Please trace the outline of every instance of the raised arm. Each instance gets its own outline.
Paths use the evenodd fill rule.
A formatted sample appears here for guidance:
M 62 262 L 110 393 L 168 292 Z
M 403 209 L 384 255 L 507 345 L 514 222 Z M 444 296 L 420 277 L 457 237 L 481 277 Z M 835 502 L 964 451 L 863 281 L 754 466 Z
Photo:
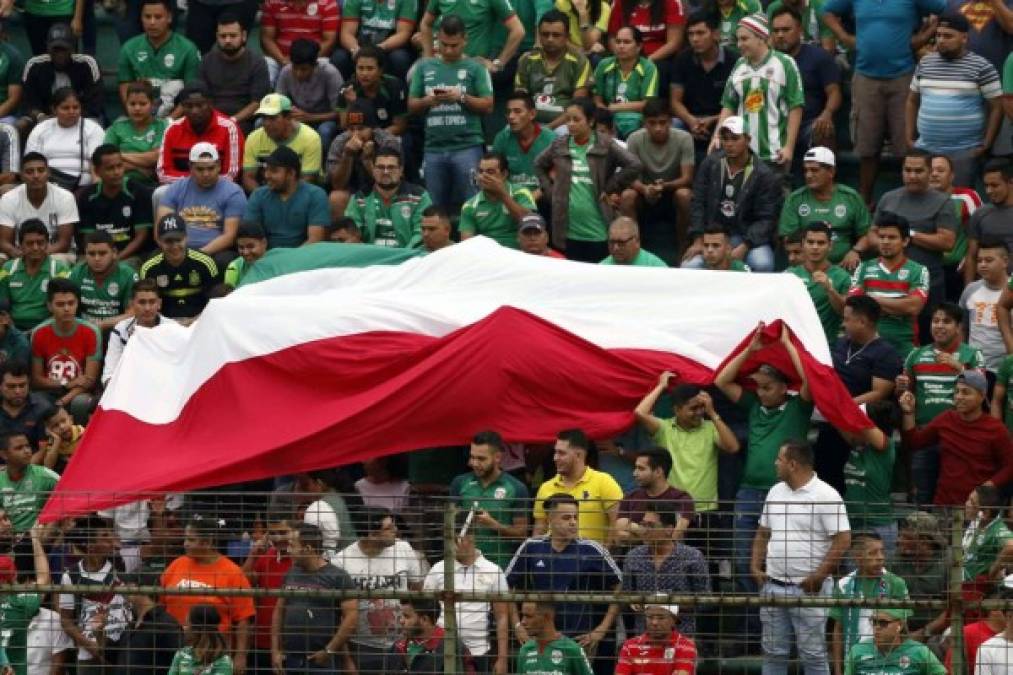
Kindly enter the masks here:
M 761 339 L 765 324 L 760 322 L 754 332 L 749 345 L 731 360 L 725 366 L 715 377 L 714 384 L 733 403 L 737 403 L 741 398 L 744 391 L 741 385 L 735 382 L 742 366 L 751 355 L 760 348 L 762 344 Z
M 661 420 L 653 415 L 653 411 L 656 404 L 661 395 L 668 387 L 672 379 L 678 377 L 670 371 L 665 371 L 659 377 L 658 384 L 649 392 L 645 396 L 638 404 L 634 411 L 635 419 L 653 436 L 659 429 L 661 424 Z

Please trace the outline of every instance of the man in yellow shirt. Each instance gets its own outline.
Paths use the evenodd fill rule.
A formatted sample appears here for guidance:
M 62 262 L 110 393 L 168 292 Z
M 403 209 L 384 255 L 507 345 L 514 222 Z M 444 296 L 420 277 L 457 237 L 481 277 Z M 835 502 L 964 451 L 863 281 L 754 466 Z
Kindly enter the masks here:
M 322 151 L 319 134 L 309 125 L 296 121 L 292 116 L 292 105 L 289 98 L 280 94 L 269 94 L 262 99 L 255 114 L 261 117 L 262 127 L 251 133 L 246 139 L 243 155 L 243 186 L 247 192 L 252 192 L 263 183 L 263 171 L 266 159 L 277 147 L 284 145 L 293 150 L 300 158 L 302 179 L 313 182 L 320 178 Z
M 553 458 L 558 475 L 542 483 L 537 492 L 534 505 L 534 537 L 547 533 L 546 517 L 544 506 L 545 499 L 554 494 L 563 493 L 572 495 L 579 503 L 579 536 L 608 545 L 612 541 L 620 502 L 623 497 L 622 489 L 609 474 L 592 469 L 587 463 L 591 443 L 584 432 L 576 428 L 560 432 L 555 443 Z

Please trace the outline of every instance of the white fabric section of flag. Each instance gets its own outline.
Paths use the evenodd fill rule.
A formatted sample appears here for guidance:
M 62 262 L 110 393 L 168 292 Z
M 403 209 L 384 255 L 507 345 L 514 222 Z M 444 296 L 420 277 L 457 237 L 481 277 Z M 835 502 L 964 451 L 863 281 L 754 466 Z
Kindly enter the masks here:
M 831 361 L 825 335 L 804 284 L 796 275 L 745 273 L 595 265 L 534 256 L 502 247 L 485 237 L 476 237 L 428 256 L 392 266 L 314 270 L 287 275 L 245 287 L 222 299 L 212 300 L 192 328 L 166 323 L 152 330 L 137 328 L 101 401 L 103 409 L 117 409 L 152 425 L 173 422 L 189 398 L 225 364 L 263 356 L 311 341 L 378 331 L 405 332 L 439 337 L 479 321 L 502 306 L 518 307 L 606 349 L 648 349 L 678 354 L 714 369 L 758 322 L 783 319 L 816 360 L 829 365 Z

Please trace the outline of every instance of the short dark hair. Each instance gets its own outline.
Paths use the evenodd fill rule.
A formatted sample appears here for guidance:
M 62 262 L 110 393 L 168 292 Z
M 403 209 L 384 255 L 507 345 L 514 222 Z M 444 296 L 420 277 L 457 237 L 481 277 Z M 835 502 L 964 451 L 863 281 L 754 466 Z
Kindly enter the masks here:
M 672 391 L 670 395 L 674 407 L 682 407 L 691 401 L 700 394 L 701 390 L 700 386 L 684 383 L 676 386 Z
M 47 408 L 41 416 L 40 420 L 45 427 L 48 423 L 62 411 L 66 411 L 66 408 L 62 405 L 57 403 Z
M 112 521 L 95 514 L 90 514 L 76 522 L 73 532 L 77 535 L 75 538 L 80 544 L 86 544 L 95 541 L 98 537 L 99 533 L 104 530 L 108 531 L 114 528 Z
M 85 238 L 85 248 L 88 245 L 107 245 L 115 248 L 115 243 L 110 233 L 106 230 L 95 230 L 95 231 L 88 233 Z
M 887 399 L 869 402 L 866 406 L 866 414 L 870 419 L 887 437 L 891 436 L 898 426 L 900 416 L 899 413 L 899 408 L 895 402 Z
M 897 229 L 902 239 L 910 239 L 910 222 L 903 216 L 892 211 L 883 210 L 876 219 L 876 224 L 877 228 L 892 227 Z
M 995 509 L 1003 505 L 1003 501 L 1001 493 L 995 486 L 982 484 L 976 487 L 974 490 L 978 497 L 980 506 L 990 509 Z
M 389 147 L 382 147 L 375 152 L 374 161 L 382 157 L 393 157 L 397 159 L 400 167 L 404 165 L 403 159 L 401 154 L 397 149 L 387 146 Z
M 844 303 L 845 307 L 850 307 L 853 313 L 864 317 L 874 324 L 878 322 L 882 313 L 881 305 L 873 298 L 866 295 L 855 295 L 847 298 Z
M 411 598 L 405 598 L 401 600 L 401 604 L 410 606 L 417 615 L 429 619 L 431 623 L 436 624 L 439 618 L 441 611 L 441 606 L 439 600 L 432 598 L 415 597 Z
M 383 71 L 385 67 L 385 53 L 374 45 L 363 45 L 353 59 L 355 63 L 364 58 L 371 58 L 375 60 L 380 70 Z
M 856 547 L 860 545 L 864 545 L 870 541 L 877 541 L 882 542 L 882 538 L 880 534 L 874 531 L 860 531 L 862 532 L 853 533 L 852 538 L 852 548 Z
M 802 18 L 798 11 L 786 5 L 782 4 L 772 12 L 769 18 L 772 24 L 773 20 L 779 16 L 787 14 L 793 18 L 798 25 L 802 25 Z
M 314 41 L 301 38 L 292 42 L 290 49 L 290 60 L 293 65 L 298 65 L 315 64 L 319 56 L 320 48 L 318 43 Z
M 954 303 L 943 301 L 934 306 L 930 315 L 931 316 L 939 312 L 941 312 L 956 323 L 961 324 L 964 319 L 964 310 L 958 305 Z
M 444 221 L 450 222 L 450 215 L 447 209 L 441 206 L 433 204 L 425 208 L 422 213 L 423 217 L 436 217 Z
M 498 163 L 500 170 L 505 173 L 509 171 L 509 164 L 505 155 L 499 152 L 490 151 L 483 154 L 480 161 L 495 161 Z
M 826 221 L 815 221 L 807 224 L 803 229 L 803 241 L 806 233 L 821 233 L 827 236 L 828 240 L 832 240 L 832 228 Z
M 342 230 L 346 230 L 355 235 L 361 236 L 361 230 L 354 220 L 348 217 L 342 217 L 336 221 L 330 229 L 332 232 Z
M 1013 163 L 1008 160 L 995 158 L 988 161 L 985 165 L 981 176 L 991 173 L 1000 172 L 1007 181 L 1013 180 Z
M 141 279 L 134 283 L 132 291 L 132 299 L 142 292 L 150 292 L 159 294 L 159 292 L 155 279 L 148 277 L 150 278 Z
M 466 36 L 466 26 L 463 20 L 458 16 L 454 14 L 448 14 L 443 17 L 438 31 L 449 36 L 457 36 L 461 35 Z
M 535 101 L 531 94 L 524 90 L 515 90 L 507 97 L 506 102 L 521 100 L 528 110 L 535 110 L 536 108 Z
M 95 167 L 100 167 L 104 158 L 108 156 L 116 155 L 122 153 L 119 147 L 110 143 L 103 143 L 96 148 L 93 152 L 91 158 L 92 165 Z
M 62 293 L 72 293 L 79 303 L 81 299 L 80 289 L 77 284 L 69 279 L 61 277 L 57 277 L 49 280 L 46 291 L 47 297 L 47 302 L 52 302 L 55 296 Z
M 715 12 L 704 10 L 697 10 L 689 15 L 686 22 L 686 28 L 688 29 L 693 26 L 700 23 L 704 23 L 710 30 L 715 31 L 719 29 L 720 25 L 719 19 Z
M 20 436 L 28 438 L 27 434 L 23 431 L 17 430 L 6 431 L 0 432 L 0 450 L 8 450 L 12 439 Z
M 247 238 L 262 240 L 266 239 L 266 233 L 262 225 L 258 223 L 252 223 L 248 222 L 240 225 L 237 231 L 236 239 Z
M 22 158 L 21 165 L 23 169 L 26 164 L 30 162 L 40 162 L 48 167 L 48 160 L 45 155 L 37 151 L 31 151 L 24 154 Z
M 642 112 L 643 119 L 658 117 L 662 117 L 671 118 L 671 110 L 667 99 L 663 97 L 653 97 L 647 99 Z
M 551 9 L 541 16 L 538 22 L 539 29 L 544 23 L 563 23 L 567 32 L 570 30 L 571 18 L 569 15 L 557 9 Z
M 671 455 L 666 449 L 658 447 L 653 447 L 640 450 L 635 453 L 635 459 L 642 457 L 647 458 L 649 468 L 653 471 L 661 468 L 663 473 L 666 478 L 672 470 L 673 462 Z
M 381 507 L 371 506 L 365 506 L 360 511 L 360 526 L 357 528 L 360 533 L 367 534 L 375 532 L 381 529 L 384 521 L 389 518 L 393 518 L 393 515 L 389 509 Z
M 613 112 L 607 108 L 602 107 L 596 109 L 593 118 L 593 124 L 601 124 L 611 129 L 615 129 L 615 116 Z
M 810 468 L 814 467 L 814 453 L 812 447 L 807 441 L 796 439 L 792 439 L 783 443 L 781 447 L 784 449 L 786 458 L 791 461 L 794 461 L 803 466 Z
M 557 434 L 557 440 L 564 441 L 568 443 L 571 448 L 583 449 L 586 453 L 590 453 L 591 449 L 591 442 L 583 430 L 575 428 L 561 431 Z
M 620 31 L 625 30 L 630 30 L 633 38 L 635 42 L 640 46 L 643 42 L 643 34 L 637 27 L 630 25 L 624 25 L 618 29 L 613 37 L 616 37 Z
M 719 234 L 723 235 L 727 238 L 730 237 L 730 232 L 725 226 L 715 222 L 713 222 L 706 225 L 703 230 L 702 234 L 707 235 L 712 235 Z
M 797 229 L 792 231 L 784 237 L 784 244 L 796 244 L 801 245 L 803 238 L 803 229 Z
M 927 166 L 931 166 L 932 154 L 925 150 L 913 146 L 906 151 L 903 157 L 904 161 L 912 158 L 919 159 L 924 162 Z
M 505 447 L 504 441 L 498 432 L 491 430 L 485 430 L 477 433 L 472 437 L 471 443 L 475 445 L 487 445 L 497 452 L 502 452 Z
M 216 23 L 217 26 L 221 26 L 230 25 L 236 23 L 240 24 L 242 30 L 246 30 L 245 26 L 236 13 L 229 11 L 223 11 L 218 17 Z
M 575 107 L 579 109 L 588 121 L 589 123 L 593 124 L 595 120 L 596 106 L 593 100 L 588 97 L 577 97 L 572 99 L 567 107 Z
M 39 218 L 31 218 L 22 222 L 17 229 L 18 241 L 23 241 L 24 236 L 28 234 L 38 234 L 44 236 L 47 240 L 51 237 L 45 224 Z
M 155 101 L 155 92 L 153 86 L 146 80 L 139 80 L 128 83 L 126 90 L 126 96 L 128 99 L 130 95 L 137 94 L 141 94 L 146 96 L 151 101 Z
M 204 514 L 198 513 L 194 513 L 186 524 L 186 526 L 194 530 L 198 539 L 202 539 L 210 542 L 212 546 L 217 545 L 218 537 L 226 525 L 224 520 Z
M 294 528 L 298 534 L 300 543 L 308 546 L 316 553 L 321 553 L 323 550 L 323 536 L 319 527 L 313 523 L 300 522 Z
M 662 525 L 668 527 L 673 527 L 678 524 L 679 512 L 673 503 L 666 500 L 651 500 L 644 503 L 644 511 L 657 514 Z
M 985 238 L 979 241 L 978 250 L 980 251 L 984 249 L 992 249 L 999 250 L 1004 257 L 1009 257 L 1009 248 L 1007 244 L 1004 240 L 993 238 Z
M 167 10 L 171 17 L 173 13 L 173 6 L 170 0 L 140 0 L 140 7 L 143 9 L 144 6 L 156 4 L 161 5 Z
M 545 511 L 550 512 L 562 505 L 572 505 L 579 509 L 579 504 L 575 497 L 566 493 L 556 493 L 545 499 L 543 505 Z
M 950 157 L 944 154 L 933 154 L 931 158 L 932 162 L 936 159 L 940 159 L 944 160 L 947 164 L 951 172 L 954 168 L 953 162 Z
M 12 359 L 0 366 L 0 382 L 4 376 L 19 377 L 29 377 L 30 373 L 29 364 L 23 360 L 17 359 Z

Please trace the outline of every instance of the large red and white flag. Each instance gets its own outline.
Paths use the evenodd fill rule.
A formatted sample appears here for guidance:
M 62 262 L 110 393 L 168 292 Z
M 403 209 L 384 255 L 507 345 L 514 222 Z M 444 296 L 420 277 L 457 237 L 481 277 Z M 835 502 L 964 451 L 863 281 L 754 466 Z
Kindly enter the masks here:
M 748 373 L 762 359 L 793 370 L 777 340 L 780 320 L 790 327 L 816 401 L 824 416 L 844 429 L 857 430 L 869 424 L 834 373 L 823 331 L 803 283 L 796 276 L 591 265 L 527 255 L 479 238 L 398 265 L 302 271 L 246 286 L 223 299 L 212 301 L 193 328 L 166 325 L 134 334 L 79 448 L 43 513 L 44 521 L 129 501 L 142 493 L 189 490 L 329 467 L 418 448 L 463 444 L 479 429 L 496 429 L 512 442 L 545 442 L 567 427 L 582 427 L 594 438 L 609 438 L 632 425 L 632 409 L 665 369 L 676 371 L 683 381 L 709 384 L 716 369 L 746 344 L 758 322 L 769 323 L 767 346 L 745 365 Z

